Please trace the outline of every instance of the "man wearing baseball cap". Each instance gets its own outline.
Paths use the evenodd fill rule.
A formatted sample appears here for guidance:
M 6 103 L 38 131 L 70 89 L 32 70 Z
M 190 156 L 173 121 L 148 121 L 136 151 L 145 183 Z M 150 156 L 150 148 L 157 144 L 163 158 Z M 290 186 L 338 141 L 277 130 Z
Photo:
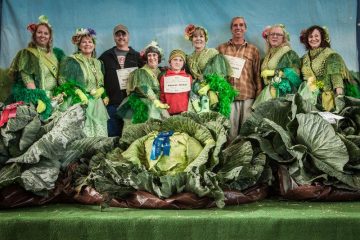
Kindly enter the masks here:
M 129 41 L 130 35 L 127 27 L 121 24 L 118 25 L 113 28 L 113 35 L 116 46 L 113 47 L 105 51 L 99 58 L 104 64 L 105 71 L 104 78 L 104 85 L 109 98 L 109 102 L 107 109 L 110 118 L 108 121 L 108 131 L 109 137 L 116 136 L 121 136 L 123 125 L 123 120 L 116 117 L 116 110 L 122 101 L 126 96 L 126 83 L 129 73 L 136 68 L 141 68 L 144 64 L 139 53 L 129 46 Z

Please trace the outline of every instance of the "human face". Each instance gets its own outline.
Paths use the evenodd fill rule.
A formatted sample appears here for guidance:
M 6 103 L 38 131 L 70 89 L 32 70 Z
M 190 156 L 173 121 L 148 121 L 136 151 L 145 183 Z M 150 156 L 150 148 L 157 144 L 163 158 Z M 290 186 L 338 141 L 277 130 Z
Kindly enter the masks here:
M 89 36 L 85 36 L 84 38 L 83 36 L 79 45 L 79 48 L 81 52 L 83 55 L 91 57 L 92 54 L 95 48 L 95 45 L 92 38 Z
M 311 48 L 311 49 L 315 49 L 319 47 L 321 43 L 322 39 L 321 38 L 321 34 L 319 30 L 318 29 L 314 29 L 313 32 L 308 35 L 308 42 Z
M 129 39 L 129 35 L 125 32 L 121 31 L 117 31 L 114 36 L 114 40 L 116 44 L 117 48 L 121 49 L 128 50 Z
M 200 51 L 204 49 L 206 44 L 206 40 L 205 33 L 203 32 L 204 31 L 199 29 L 195 31 L 192 38 L 192 43 L 195 49 L 195 51 Z
M 38 46 L 43 47 L 47 47 L 50 41 L 50 34 L 49 30 L 46 26 L 42 25 L 39 25 L 37 29 L 35 35 L 35 41 Z
M 285 38 L 284 33 L 281 27 L 275 27 L 271 29 L 270 30 L 268 37 L 268 41 L 270 45 L 270 47 L 274 47 L 274 48 L 279 46 L 283 43 Z
M 181 71 L 182 67 L 183 69 L 184 63 L 184 59 L 180 57 L 176 57 L 172 58 L 170 62 L 170 66 L 173 71 L 177 72 Z
M 233 38 L 238 38 L 243 39 L 245 34 L 247 30 L 245 20 L 241 18 L 238 18 L 233 21 L 231 29 Z
M 154 69 L 157 68 L 159 62 L 158 55 L 159 54 L 151 52 L 147 54 L 147 64 L 150 68 Z

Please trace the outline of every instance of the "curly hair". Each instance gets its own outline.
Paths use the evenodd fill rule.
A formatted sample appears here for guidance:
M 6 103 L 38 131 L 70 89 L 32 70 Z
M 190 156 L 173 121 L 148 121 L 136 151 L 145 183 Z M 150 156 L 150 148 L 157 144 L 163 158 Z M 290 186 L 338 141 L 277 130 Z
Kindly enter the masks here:
M 300 34 L 300 42 L 304 45 L 306 50 L 311 50 L 311 47 L 308 40 L 310 34 L 313 33 L 314 30 L 318 30 L 320 33 L 321 38 L 321 42 L 319 47 L 326 48 L 324 47 L 329 47 L 330 49 L 330 43 L 327 41 L 326 32 L 323 27 L 321 27 L 317 25 L 314 25 L 303 31 Z
M 157 48 L 153 46 L 150 46 L 147 48 L 146 49 L 143 56 L 143 59 L 146 63 L 147 61 L 147 55 L 150 53 L 156 53 L 158 56 L 158 61 L 159 65 L 161 63 L 161 59 L 162 57 L 160 52 Z
M 28 45 L 28 47 L 36 48 L 35 47 L 37 46 L 36 41 L 36 33 L 39 26 L 44 26 L 48 29 L 49 33 L 49 41 L 46 47 L 48 53 L 49 51 L 50 53 L 52 46 L 52 35 L 53 37 L 52 28 L 46 23 L 41 23 L 37 24 L 35 29 L 32 34 L 31 41 Z

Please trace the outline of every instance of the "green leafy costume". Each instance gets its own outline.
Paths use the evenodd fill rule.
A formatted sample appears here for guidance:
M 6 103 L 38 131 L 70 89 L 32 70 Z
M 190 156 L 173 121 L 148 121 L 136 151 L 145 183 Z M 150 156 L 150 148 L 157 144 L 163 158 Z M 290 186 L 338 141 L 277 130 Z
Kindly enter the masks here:
M 104 85 L 104 76 L 102 72 L 102 65 L 100 61 L 94 58 L 86 58 L 82 53 L 77 53 L 64 59 L 60 64 L 59 81 L 62 84 L 58 90 L 59 92 L 63 91 L 68 96 L 65 100 L 69 106 L 78 102 L 77 97 L 74 90 L 78 88 L 82 89 L 89 99 L 88 105 L 86 109 L 86 119 L 84 129 L 85 134 L 90 137 L 99 136 L 108 137 L 107 128 L 107 124 L 108 116 L 106 108 L 102 100 L 107 94 L 103 94 L 102 98 L 94 99 L 90 94 L 91 91 L 94 91 Z
M 134 71 L 130 74 L 129 79 L 127 83 L 127 91 L 128 97 L 124 99 L 119 108 L 117 112 L 118 116 L 124 119 L 126 124 L 130 122 L 135 123 L 142 123 L 146 121 L 150 118 L 157 119 L 163 119 L 169 116 L 168 112 L 166 110 L 155 107 L 154 100 L 159 100 L 160 94 L 160 87 L 158 79 L 160 72 L 158 68 L 154 69 L 150 68 L 147 64 L 141 68 Z
M 301 83 L 299 76 L 300 68 L 300 60 L 296 52 L 292 50 L 289 46 L 285 45 L 285 46 L 270 48 L 263 61 L 261 67 L 261 71 L 268 70 L 274 70 L 276 75 L 263 79 L 265 85 L 266 85 L 262 91 L 256 99 L 252 107 L 255 108 L 261 103 L 273 98 L 282 97 L 288 94 L 297 92 L 297 89 Z
M 303 98 L 309 100 L 313 105 L 318 104 L 328 111 L 333 110 L 335 107 L 334 97 L 335 99 L 334 90 L 337 88 L 342 88 L 345 90 L 345 94 L 349 96 L 351 87 L 346 80 L 351 80 L 349 72 L 341 56 L 331 49 L 329 48 L 316 48 L 318 49 L 311 50 L 302 57 L 302 66 L 301 70 L 304 80 L 299 89 L 299 93 Z M 350 94 L 354 97 L 360 97 L 355 91 L 355 94 Z M 353 86 L 356 90 L 358 86 Z
M 194 80 L 193 82 L 192 91 L 190 92 L 191 104 L 189 104 L 189 110 L 197 112 L 207 112 L 211 110 L 221 112 L 224 116 L 229 117 L 230 113 L 230 105 L 237 93 L 226 79 L 231 73 L 231 68 L 228 62 L 223 55 L 213 48 L 205 48 L 199 52 L 194 52 L 190 55 L 187 56 L 187 65 Z M 207 84 L 209 84 L 210 89 L 205 96 L 199 96 L 198 91 Z
M 15 83 L 13 87 L 12 101 L 23 101 L 37 105 L 38 99 L 44 102 L 46 106 L 45 111 L 40 115 L 45 119 L 49 117 L 52 112 L 51 99 L 53 96 L 52 91 L 57 86 L 58 68 L 58 64 L 64 55 L 60 49 L 55 49 L 48 53 L 47 53 L 45 49 L 38 47 L 37 48 L 29 47 L 18 52 L 10 67 L 9 74 L 14 79 Z M 30 83 L 34 83 L 36 88 L 37 89 L 29 89 L 25 86 Z

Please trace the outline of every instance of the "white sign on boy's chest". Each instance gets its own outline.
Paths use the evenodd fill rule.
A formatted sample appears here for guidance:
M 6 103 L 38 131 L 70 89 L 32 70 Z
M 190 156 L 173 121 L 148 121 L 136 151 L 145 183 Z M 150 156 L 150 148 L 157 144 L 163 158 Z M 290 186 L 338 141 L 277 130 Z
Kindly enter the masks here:
M 167 93 L 177 93 L 188 92 L 191 90 L 191 86 L 190 77 L 179 76 L 175 75 L 176 76 L 168 76 L 164 77 L 164 92 Z

